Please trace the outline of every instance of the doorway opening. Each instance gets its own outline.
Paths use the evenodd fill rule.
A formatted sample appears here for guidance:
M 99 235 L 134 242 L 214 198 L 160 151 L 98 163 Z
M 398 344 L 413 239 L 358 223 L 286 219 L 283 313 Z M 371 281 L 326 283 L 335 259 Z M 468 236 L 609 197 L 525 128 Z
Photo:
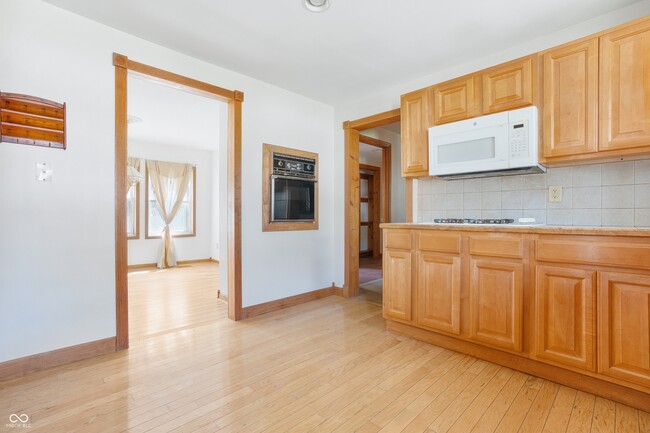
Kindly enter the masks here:
M 242 317 L 241 294 L 241 157 L 241 109 L 244 97 L 242 92 L 229 90 L 166 71 L 134 61 L 123 55 L 113 53 L 113 63 L 115 70 L 115 90 L 116 176 L 115 190 L 116 210 L 115 218 L 116 244 L 116 346 L 119 351 L 129 347 L 129 319 L 127 225 L 127 189 L 128 95 L 128 76 L 134 76 L 198 95 L 219 100 L 227 104 L 227 153 L 226 199 L 222 201 L 226 210 L 225 227 L 226 236 L 227 263 L 220 270 L 225 276 L 228 298 L 228 318 L 239 321 Z
M 225 213 L 227 130 L 228 105 L 222 101 L 188 92 L 129 73 L 127 77 L 128 98 L 127 169 L 129 184 L 127 206 L 128 268 L 129 334 L 133 341 L 220 320 L 227 312 L 227 304 L 220 294 L 227 281 L 220 282 L 219 261 L 226 251 L 219 248 L 221 239 L 226 237 Z M 170 237 L 164 237 L 167 229 Z
M 401 148 L 400 125 L 400 110 L 398 109 L 357 120 L 344 122 L 346 163 L 345 168 L 346 199 L 345 218 L 345 272 L 344 295 L 348 297 L 360 296 L 369 302 L 382 303 L 382 279 L 381 232 L 379 225 L 385 222 L 406 222 L 406 196 L 404 192 L 410 185 L 400 175 Z

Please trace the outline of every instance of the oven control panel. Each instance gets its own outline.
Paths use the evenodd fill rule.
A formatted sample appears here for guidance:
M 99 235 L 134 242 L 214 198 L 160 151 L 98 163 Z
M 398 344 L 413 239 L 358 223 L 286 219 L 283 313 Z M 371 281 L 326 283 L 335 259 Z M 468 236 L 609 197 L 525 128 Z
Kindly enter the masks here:
M 294 177 L 311 179 L 315 179 L 316 175 L 316 160 L 314 159 L 274 152 L 273 155 L 273 175 L 277 175 Z

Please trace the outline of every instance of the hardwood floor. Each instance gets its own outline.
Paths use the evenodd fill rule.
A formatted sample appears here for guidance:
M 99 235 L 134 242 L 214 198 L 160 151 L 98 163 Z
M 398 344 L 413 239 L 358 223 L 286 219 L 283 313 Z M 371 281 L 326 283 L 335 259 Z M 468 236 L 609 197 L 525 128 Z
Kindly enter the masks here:
M 471 357 L 387 332 L 378 306 L 358 300 L 333 296 L 240 322 L 227 320 L 227 305 L 220 301 L 212 302 L 215 286 L 207 283 L 209 271 L 194 265 L 185 284 L 172 278 L 164 294 L 178 300 L 175 286 L 196 285 L 195 299 L 181 305 L 191 316 L 182 321 L 172 312 L 145 311 L 137 319 L 143 326 L 129 350 L 41 372 L 0 384 L 0 431 L 61 432 L 338 432 L 500 432 L 592 432 L 650 432 L 650 414 Z M 29 414 L 30 429 L 11 428 L 5 425 L 10 414 Z M 163 273 L 139 276 L 155 280 Z M 137 296 L 134 290 L 132 312 L 136 311 Z M 132 320 L 133 333 L 137 322 Z
M 131 342 L 155 335 L 192 327 L 226 317 L 223 309 L 224 301 L 217 298 L 217 292 L 219 288 L 219 265 L 215 263 L 196 263 L 160 270 L 156 268 L 129 271 L 129 333 Z

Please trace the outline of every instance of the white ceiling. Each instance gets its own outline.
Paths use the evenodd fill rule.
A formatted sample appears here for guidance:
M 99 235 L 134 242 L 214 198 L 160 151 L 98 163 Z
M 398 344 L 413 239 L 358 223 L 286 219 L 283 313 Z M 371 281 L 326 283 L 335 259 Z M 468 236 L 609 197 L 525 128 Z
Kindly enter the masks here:
M 226 104 L 220 101 L 206 97 L 200 96 L 133 76 L 129 76 L 128 85 L 128 114 L 142 119 L 141 122 L 129 123 L 128 128 L 128 136 L 130 140 L 208 150 L 218 150 L 219 134 L 219 117 L 220 109 Z
M 405 0 L 331 0 L 332 5 L 326 12 L 317 14 L 306 11 L 300 0 L 122 0 L 100 1 L 78 0 L 43 0 L 50 3 L 153 42 L 333 105 L 358 98 L 536 38 L 633 3 L 638 0 Z

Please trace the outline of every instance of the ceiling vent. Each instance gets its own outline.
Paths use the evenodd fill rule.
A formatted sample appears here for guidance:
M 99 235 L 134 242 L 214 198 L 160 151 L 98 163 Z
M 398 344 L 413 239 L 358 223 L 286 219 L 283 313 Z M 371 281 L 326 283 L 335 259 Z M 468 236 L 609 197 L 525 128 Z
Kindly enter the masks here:
M 328 0 L 303 0 L 304 5 L 309 11 L 314 12 L 322 12 L 328 9 L 330 5 L 330 1 Z

